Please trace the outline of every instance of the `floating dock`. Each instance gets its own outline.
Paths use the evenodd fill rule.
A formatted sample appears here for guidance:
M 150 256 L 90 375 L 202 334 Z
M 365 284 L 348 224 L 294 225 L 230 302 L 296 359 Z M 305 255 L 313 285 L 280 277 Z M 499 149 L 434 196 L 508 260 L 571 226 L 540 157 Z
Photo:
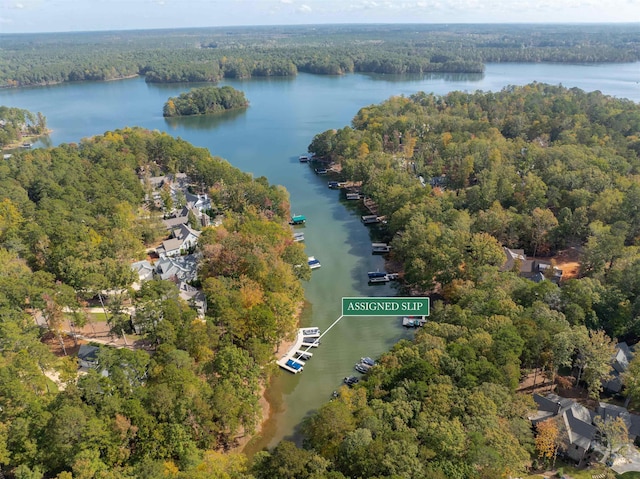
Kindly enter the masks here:
M 365 215 L 361 216 L 361 221 L 366 225 L 371 224 L 375 224 L 380 223 L 380 219 L 381 218 L 376 215 Z
M 306 350 L 310 347 L 318 347 L 319 343 L 316 339 L 320 337 L 320 328 L 312 327 L 310 328 L 302 328 L 298 330 L 295 343 L 291 347 L 289 351 L 281 358 L 276 362 L 280 367 L 294 374 L 302 372 L 306 361 L 314 355 Z

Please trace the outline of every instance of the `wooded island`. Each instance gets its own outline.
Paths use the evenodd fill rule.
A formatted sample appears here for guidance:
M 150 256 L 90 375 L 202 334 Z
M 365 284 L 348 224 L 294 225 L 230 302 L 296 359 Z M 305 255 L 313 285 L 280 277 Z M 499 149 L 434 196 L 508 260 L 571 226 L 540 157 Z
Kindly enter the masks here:
M 246 108 L 249 104 L 243 92 L 236 90 L 229 86 L 218 87 L 210 86 L 197 88 L 185 93 L 180 94 L 178 97 L 171 97 L 165 104 L 163 108 L 163 117 L 169 117 L 186 116 L 212 114 L 234 109 Z

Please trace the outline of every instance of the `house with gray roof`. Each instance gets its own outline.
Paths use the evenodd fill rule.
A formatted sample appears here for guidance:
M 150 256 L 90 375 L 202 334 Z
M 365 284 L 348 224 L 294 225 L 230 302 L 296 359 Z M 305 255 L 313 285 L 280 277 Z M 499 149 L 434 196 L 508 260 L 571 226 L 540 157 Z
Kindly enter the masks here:
M 173 257 L 164 257 L 158 260 L 155 265 L 155 270 L 156 278 L 163 280 L 167 280 L 172 281 L 177 284 L 181 282 L 190 282 L 197 279 L 197 268 L 200 255 L 194 254 L 189 255 Z
M 633 357 L 633 353 L 630 347 L 624 342 L 616 344 L 615 351 L 612 361 L 612 369 L 610 379 L 603 383 L 603 388 L 610 393 L 620 393 L 623 387 L 621 375 L 623 373 L 628 369 L 629 364 Z
M 132 269 L 138 276 L 138 283 L 146 281 L 153 279 L 154 268 L 152 264 L 147 260 L 143 260 L 141 261 L 135 262 L 130 265 Z
M 562 448 L 569 457 L 579 463 L 583 463 L 599 459 L 605 453 L 599 441 L 598 430 L 593 424 L 593 419 L 596 414 L 580 404 L 569 398 L 563 398 L 554 394 L 549 394 L 544 397 L 534 393 L 534 400 L 539 409 L 529 418 L 534 426 L 545 420 L 556 420 L 560 431 L 563 443 Z
M 173 230 L 171 238 L 164 241 L 161 246 L 157 248 L 157 252 L 161 258 L 178 256 L 182 254 L 185 254 L 197 246 L 197 240 L 201 233 L 193 229 L 186 224 L 182 224 Z
M 88 369 L 93 368 L 97 368 L 98 364 L 98 355 L 99 347 L 83 344 L 80 347 L 77 355 L 78 359 L 79 367 Z
M 178 285 L 179 289 L 179 293 L 180 297 L 186 301 L 191 307 L 197 311 L 198 317 L 202 319 L 205 315 L 207 310 L 207 306 L 206 295 L 201 291 L 195 288 L 184 282 L 182 282 Z
M 517 271 L 520 276 L 524 277 L 536 282 L 540 282 L 546 279 L 558 284 L 562 276 L 562 270 L 554 266 L 549 262 L 536 259 L 527 259 L 523 249 L 511 249 L 503 246 L 506 258 L 505 262 L 500 269 L 502 271 Z

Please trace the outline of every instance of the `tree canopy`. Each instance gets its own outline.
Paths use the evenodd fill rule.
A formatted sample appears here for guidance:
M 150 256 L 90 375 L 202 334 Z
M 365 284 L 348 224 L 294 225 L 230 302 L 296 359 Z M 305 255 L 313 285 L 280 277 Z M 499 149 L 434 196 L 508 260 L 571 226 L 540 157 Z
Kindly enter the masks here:
M 163 116 L 168 117 L 198 115 L 208 114 L 221 112 L 226 110 L 244 108 L 249 104 L 245 97 L 243 92 L 236 90 L 229 86 L 224 86 L 220 88 L 210 86 L 193 89 L 176 97 L 171 97 L 165 104 L 163 108 Z

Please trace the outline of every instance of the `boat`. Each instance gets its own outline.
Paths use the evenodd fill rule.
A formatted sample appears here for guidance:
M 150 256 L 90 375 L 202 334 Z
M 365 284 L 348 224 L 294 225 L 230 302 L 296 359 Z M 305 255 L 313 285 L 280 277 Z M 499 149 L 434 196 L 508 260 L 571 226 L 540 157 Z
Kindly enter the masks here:
M 380 223 L 380 218 L 376 215 L 363 215 L 365 216 L 361 216 L 361 219 L 364 224 L 373 224 Z
M 354 367 L 355 370 L 359 372 L 364 374 L 367 373 L 370 368 L 370 366 L 368 366 L 362 363 L 357 363 Z
M 306 221 L 306 217 L 303 215 L 293 215 L 291 218 L 290 222 L 289 224 L 293 225 L 297 225 L 304 224 Z
M 407 328 L 416 328 L 421 327 L 426 323 L 426 319 L 422 316 L 407 316 L 402 318 L 402 325 Z
M 310 157 L 307 155 L 303 155 L 299 156 L 299 162 L 304 163 L 306 163 L 310 161 Z
M 369 357 L 362 357 L 360 360 L 360 362 L 369 366 L 375 366 L 376 364 L 375 360 Z
M 340 183 L 336 181 L 329 181 L 328 184 L 328 188 L 332 189 L 336 189 L 339 188 Z
M 394 280 L 398 280 L 399 278 L 399 273 L 389 273 L 388 272 L 387 277 L 390 281 Z
M 303 369 L 303 365 L 298 362 L 294 361 L 293 359 L 289 359 L 286 363 L 287 366 L 297 371 L 302 371 Z
M 345 377 L 343 381 L 345 384 L 351 387 L 359 382 L 359 380 L 357 377 L 353 376 L 348 376 L 350 377 Z
M 30 143 L 24 142 L 26 143 L 22 143 L 21 147 L 27 149 L 33 148 L 31 147 L 34 146 Z
M 305 239 L 304 233 L 302 232 L 297 232 L 299 233 L 294 233 L 293 238 L 295 243 L 296 242 L 303 242 Z
M 390 281 L 389 275 L 385 275 L 383 276 L 369 277 L 369 283 L 376 284 L 386 283 Z
M 373 278 L 380 278 L 385 277 L 387 276 L 387 272 L 381 271 L 377 271 L 373 272 L 368 272 L 367 274 L 370 279 Z
M 351 193 L 346 193 L 346 199 L 349 200 L 359 200 L 360 198 L 360 193 L 354 192 L 349 192 Z
M 328 170 L 324 168 L 317 168 L 314 170 L 317 175 L 323 175 L 327 174 Z
M 309 256 L 308 259 L 308 264 L 311 269 L 316 269 L 321 267 L 319 260 L 318 260 L 313 256 Z
M 372 250 L 372 254 L 385 254 L 390 252 L 391 248 L 391 246 L 386 243 L 373 243 L 371 244 Z
M 320 334 L 320 329 L 316 327 L 312 327 L 314 328 L 303 328 L 302 331 L 303 336 L 314 337 L 318 337 Z

